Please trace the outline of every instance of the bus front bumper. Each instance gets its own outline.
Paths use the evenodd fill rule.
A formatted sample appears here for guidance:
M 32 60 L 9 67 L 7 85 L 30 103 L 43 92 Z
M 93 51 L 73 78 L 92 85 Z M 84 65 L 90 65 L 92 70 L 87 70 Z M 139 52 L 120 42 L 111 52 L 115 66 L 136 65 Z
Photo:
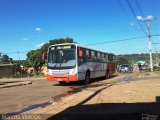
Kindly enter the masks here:
M 50 81 L 67 81 L 65 82 L 73 81 L 77 81 L 77 74 L 73 75 L 59 76 L 48 75 L 50 74 L 47 75 L 47 80 Z

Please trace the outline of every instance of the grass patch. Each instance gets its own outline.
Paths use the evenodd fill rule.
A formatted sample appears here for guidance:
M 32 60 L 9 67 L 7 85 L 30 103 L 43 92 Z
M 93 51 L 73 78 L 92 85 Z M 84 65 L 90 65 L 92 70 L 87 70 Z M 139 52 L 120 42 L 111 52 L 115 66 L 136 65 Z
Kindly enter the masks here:
M 153 72 L 154 71 L 160 72 L 160 67 L 158 67 L 154 66 L 153 68 Z
M 148 73 L 144 74 L 147 75 L 151 75 Z
M 12 74 L 8 75 L 9 74 L 4 74 L 2 75 L 1 73 L 0 78 L 0 79 L 5 78 L 19 78 L 32 77 L 34 75 L 23 74 L 25 75 L 16 75 Z
M 0 74 L 0 79 L 5 78 L 9 79 L 16 78 L 24 78 L 35 77 L 33 78 L 45 77 L 45 75 L 43 74 L 36 75 L 30 74 L 26 74 L 18 75 L 20 74 L 17 75 L 13 74 L 7 75 L 9 74 Z

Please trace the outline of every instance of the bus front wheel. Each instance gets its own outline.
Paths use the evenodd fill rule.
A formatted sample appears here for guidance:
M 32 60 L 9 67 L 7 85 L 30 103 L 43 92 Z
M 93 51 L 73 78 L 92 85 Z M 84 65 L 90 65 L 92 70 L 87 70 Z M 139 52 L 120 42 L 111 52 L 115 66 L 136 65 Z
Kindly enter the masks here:
M 86 85 L 89 84 L 90 80 L 90 73 L 88 71 L 85 76 L 84 84 Z

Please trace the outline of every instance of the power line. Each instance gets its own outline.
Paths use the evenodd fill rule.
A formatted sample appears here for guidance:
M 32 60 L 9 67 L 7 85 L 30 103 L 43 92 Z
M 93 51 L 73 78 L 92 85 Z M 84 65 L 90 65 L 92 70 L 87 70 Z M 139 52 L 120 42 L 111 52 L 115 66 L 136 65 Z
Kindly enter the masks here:
M 119 0 L 116 0 L 120 7 L 122 11 L 125 15 L 130 23 L 132 23 L 132 22 L 127 12 L 126 11 L 126 10 L 123 6 Z M 139 32 L 139 30 L 135 25 L 136 30 L 138 30 Z
M 134 10 L 131 5 L 129 1 L 130 0 L 126 0 L 130 10 L 131 10 L 132 13 L 135 18 L 136 18 L 137 22 L 141 29 L 144 33 L 146 36 L 146 34 L 145 30 L 144 30 L 142 25 L 141 25 L 137 19 L 137 17 L 134 11 Z
M 126 16 L 129 22 L 131 23 L 131 20 L 125 9 L 119 0 L 117 0 L 117 2 L 119 5 L 121 9 Z
M 149 36 L 141 36 L 139 37 L 135 37 L 123 39 L 116 40 L 105 42 L 98 43 L 86 44 L 86 46 L 94 45 L 101 44 L 112 43 L 117 42 L 128 41 L 137 39 L 146 38 Z M 156 34 L 154 35 L 149 35 L 152 37 L 160 36 L 160 34 Z
M 113 43 L 118 42 L 128 41 L 133 40 L 144 38 L 147 38 L 149 36 L 141 36 L 139 37 L 135 37 L 123 39 L 116 40 L 105 42 L 98 43 L 86 44 L 86 46 L 94 45 L 101 44 Z M 1 51 L 1 54 L 13 54 L 18 53 L 16 54 L 21 53 L 25 53 L 30 51 L 23 51 L 21 52 L 17 52 L 3 53 Z M 160 36 L 160 34 L 152 34 L 154 35 L 150 35 L 150 37 L 155 37 Z M 153 42 L 153 44 L 154 44 L 154 43 Z
M 15 54 L 26 53 L 30 51 L 24 51 L 22 52 L 18 51 L 16 52 L 4 53 L 7 54 Z
M 152 2 L 153 13 L 156 18 L 157 18 L 156 12 L 155 1 L 153 0 L 151 0 Z
M 136 0 L 134 0 L 134 2 L 138 9 L 141 15 L 144 16 L 144 14 L 138 1 Z
M 155 34 L 153 35 L 150 36 L 153 37 L 160 36 L 160 34 Z M 148 36 L 147 35 L 147 37 L 148 37 Z
M 105 44 L 109 43 L 120 42 L 134 40 L 143 38 L 147 38 L 149 36 L 138 36 L 140 37 L 135 37 L 122 39 L 110 41 L 106 42 L 94 43 L 90 44 L 86 44 L 86 46 L 94 45 L 101 44 Z M 3 53 L 0 54 L 10 54 L 21 53 L 25 53 L 30 51 L 24 51 L 22 52 L 17 52 Z M 160 36 L 160 34 L 152 34 L 154 35 L 150 35 L 150 37 L 155 37 Z
M 160 43 L 151 43 L 154 44 L 160 44 Z

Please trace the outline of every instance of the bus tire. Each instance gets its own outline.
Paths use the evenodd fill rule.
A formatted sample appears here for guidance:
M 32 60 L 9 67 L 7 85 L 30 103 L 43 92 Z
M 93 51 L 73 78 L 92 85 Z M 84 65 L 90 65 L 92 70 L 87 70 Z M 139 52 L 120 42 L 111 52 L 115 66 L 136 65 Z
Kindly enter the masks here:
M 88 72 L 86 72 L 84 83 L 85 85 L 89 84 L 90 80 L 90 73 Z
M 64 81 L 59 81 L 59 85 L 65 85 L 66 82 Z

